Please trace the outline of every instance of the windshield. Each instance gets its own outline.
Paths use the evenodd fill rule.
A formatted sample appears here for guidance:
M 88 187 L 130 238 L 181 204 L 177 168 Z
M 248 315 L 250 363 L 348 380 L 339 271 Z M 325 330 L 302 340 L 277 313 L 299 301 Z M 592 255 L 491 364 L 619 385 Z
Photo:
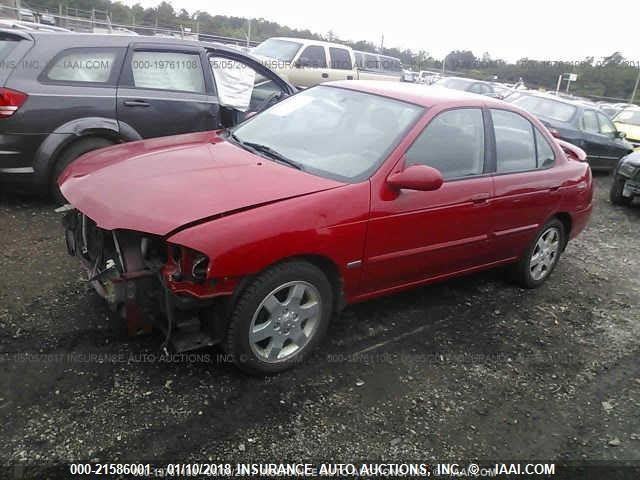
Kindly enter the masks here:
M 243 143 L 265 146 L 296 163 L 304 170 L 318 175 L 340 180 L 354 182 L 368 178 L 378 167 L 422 113 L 422 107 L 381 96 L 328 86 L 317 86 L 301 92 L 281 102 L 250 119 L 233 130 L 236 140 Z
M 461 90 L 466 90 L 472 82 L 468 80 L 464 79 L 449 78 L 445 78 L 436 83 L 437 85 L 452 89 Z
M 615 122 L 633 125 L 640 126 L 640 110 L 624 110 L 617 115 L 614 119 Z
M 268 39 L 256 47 L 253 51 L 254 54 L 279 60 L 285 62 L 290 62 L 294 57 L 298 51 L 301 45 L 301 43 L 291 41 L 276 39 Z
M 517 99 L 512 103 L 535 115 L 563 122 L 568 122 L 574 115 L 577 109 L 575 106 L 551 99 L 535 96 L 524 96 Z

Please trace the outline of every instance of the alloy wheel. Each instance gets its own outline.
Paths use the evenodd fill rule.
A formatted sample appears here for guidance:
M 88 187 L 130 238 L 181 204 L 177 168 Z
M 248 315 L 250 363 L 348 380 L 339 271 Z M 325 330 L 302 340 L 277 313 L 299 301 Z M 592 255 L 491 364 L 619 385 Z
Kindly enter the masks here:
M 308 282 L 300 281 L 292 281 L 277 287 L 266 296 L 259 305 L 254 314 L 249 329 L 249 342 L 252 352 L 261 360 L 268 363 L 279 363 L 290 359 L 299 353 L 309 342 L 316 332 L 321 319 L 322 311 L 321 297 L 317 288 Z

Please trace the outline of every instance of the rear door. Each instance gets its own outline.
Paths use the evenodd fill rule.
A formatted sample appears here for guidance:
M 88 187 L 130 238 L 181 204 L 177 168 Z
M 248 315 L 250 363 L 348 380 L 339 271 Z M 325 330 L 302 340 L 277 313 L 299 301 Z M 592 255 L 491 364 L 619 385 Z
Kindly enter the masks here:
M 353 80 L 355 71 L 351 52 L 349 49 L 330 46 L 329 49 L 330 64 L 329 75 L 330 80 Z
M 123 68 L 117 93 L 117 114 L 119 123 L 128 125 L 138 132 L 143 138 L 149 138 L 216 129 L 219 125 L 219 108 L 217 99 L 213 93 L 213 81 L 207 63 L 205 49 L 198 47 L 177 45 L 135 44 L 129 48 Z
M 549 139 L 527 119 L 518 113 L 506 110 L 490 109 L 495 135 L 495 164 L 493 210 L 491 245 L 491 260 L 498 261 L 520 257 L 539 228 L 550 218 L 560 201 L 559 181 L 553 167 L 555 163 L 555 154 Z

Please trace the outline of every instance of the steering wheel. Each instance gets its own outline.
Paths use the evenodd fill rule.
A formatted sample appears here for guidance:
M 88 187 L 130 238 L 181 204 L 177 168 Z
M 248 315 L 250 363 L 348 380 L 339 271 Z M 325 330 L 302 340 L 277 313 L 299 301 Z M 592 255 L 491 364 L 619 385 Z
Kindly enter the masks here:
M 256 114 L 260 112 L 269 106 L 272 101 L 279 98 L 283 95 L 283 91 L 277 91 L 272 93 L 264 99 L 252 113 Z

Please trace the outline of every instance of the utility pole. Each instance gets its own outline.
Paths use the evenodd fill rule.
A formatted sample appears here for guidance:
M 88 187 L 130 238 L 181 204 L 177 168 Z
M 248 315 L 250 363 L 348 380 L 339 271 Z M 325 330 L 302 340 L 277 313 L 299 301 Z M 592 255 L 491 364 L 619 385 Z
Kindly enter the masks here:
M 251 31 L 252 19 L 250 18 L 248 18 L 248 31 L 246 45 L 247 48 L 250 48 L 251 36 Z
M 381 38 L 380 49 L 380 53 L 383 53 L 384 45 L 384 33 L 382 33 Z
M 640 68 L 639 66 L 639 71 L 636 80 L 632 95 L 631 96 L 629 103 L 633 104 L 640 82 Z

